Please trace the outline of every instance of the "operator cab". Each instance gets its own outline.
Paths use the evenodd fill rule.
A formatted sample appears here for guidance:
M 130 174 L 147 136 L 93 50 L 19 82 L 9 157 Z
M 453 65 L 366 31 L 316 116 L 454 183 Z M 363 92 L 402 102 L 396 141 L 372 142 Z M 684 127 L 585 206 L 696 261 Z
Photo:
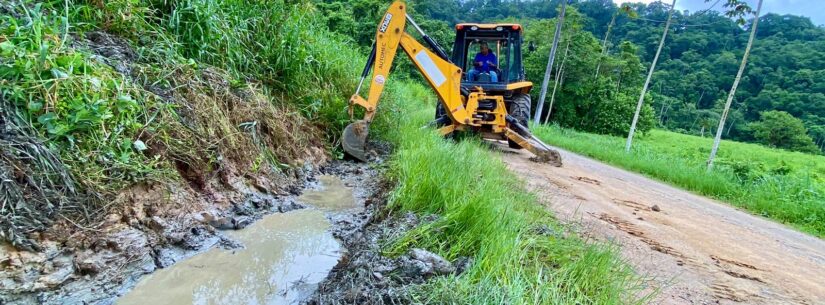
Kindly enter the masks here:
M 469 90 L 476 87 L 482 87 L 485 91 L 496 92 L 511 91 L 513 86 L 507 86 L 513 83 L 524 82 L 525 78 L 522 62 L 521 46 L 522 42 L 522 27 L 517 24 L 489 24 L 464 23 L 456 25 L 456 36 L 453 48 L 452 61 L 464 71 L 461 86 Z M 474 67 L 474 60 L 482 43 L 486 43 L 490 52 L 494 54 L 497 60 L 497 67 L 489 70 L 496 73 L 497 81 L 493 82 L 494 76 L 479 69 L 474 73 L 469 73 Z

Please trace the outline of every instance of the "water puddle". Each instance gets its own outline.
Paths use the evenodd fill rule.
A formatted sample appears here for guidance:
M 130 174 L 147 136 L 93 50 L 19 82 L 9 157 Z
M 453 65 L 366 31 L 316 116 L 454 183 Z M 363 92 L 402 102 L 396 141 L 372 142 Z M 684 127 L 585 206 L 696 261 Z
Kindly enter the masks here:
M 299 197 L 299 201 L 303 202 L 327 211 L 341 211 L 354 208 L 356 207 L 354 196 L 351 188 L 347 187 L 341 179 L 335 176 L 327 175 L 323 175 L 318 177 L 320 184 L 320 189 L 314 190 L 311 189 L 305 190 L 303 194 Z
M 329 231 L 330 226 L 324 212 L 338 212 L 356 207 L 352 192 L 339 178 L 332 176 L 321 176 L 319 190 L 308 190 L 298 199 L 319 209 L 310 208 L 282 214 L 268 215 L 243 230 L 224 232 L 231 237 L 241 242 L 246 248 L 234 250 L 227 250 L 215 248 L 175 264 L 169 268 L 159 270 L 145 277 L 127 294 L 116 301 L 118 305 L 147 304 L 155 305 L 172 304 L 291 304 L 304 299 L 337 263 L 343 250 L 338 242 Z

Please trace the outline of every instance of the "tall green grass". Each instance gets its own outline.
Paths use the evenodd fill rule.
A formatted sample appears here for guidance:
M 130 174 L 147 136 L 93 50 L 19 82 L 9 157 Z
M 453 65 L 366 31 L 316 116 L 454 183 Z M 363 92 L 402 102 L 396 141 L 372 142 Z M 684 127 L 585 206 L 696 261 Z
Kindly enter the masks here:
M 390 85 L 389 92 L 380 106 L 385 117 L 376 123 L 380 133 L 398 146 L 390 162 L 389 175 L 398 185 L 391 195 L 389 208 L 395 211 L 410 211 L 422 214 L 437 214 L 441 216 L 437 221 L 418 227 L 392 243 L 387 250 L 388 254 L 400 254 L 410 247 L 422 247 L 438 253 L 451 260 L 464 256 L 475 259 L 471 269 L 461 276 L 441 278 L 419 287 L 416 294 L 420 302 L 434 304 L 607 304 L 642 303 L 646 300 L 641 293 L 641 281 L 619 257 L 617 249 L 604 245 L 590 243 L 573 236 L 554 219 L 523 186 L 523 182 L 507 170 L 498 156 L 472 139 L 456 142 L 444 140 L 432 129 L 420 128 L 432 118 L 434 101 L 424 88 L 414 85 Z
M 756 214 L 790 225 L 802 231 L 821 237 L 825 236 L 825 157 L 767 148 L 758 145 L 724 141 L 720 147 L 720 158 L 713 171 L 707 172 L 705 162 L 712 139 L 708 139 L 662 131 L 654 131 L 650 134 L 634 141 L 632 153 L 624 153 L 624 138 L 578 132 L 551 126 L 538 126 L 534 131 L 540 138 L 548 143 L 628 169 L 655 178 L 700 194 L 723 200 Z
M 347 118 L 341 110 L 346 104 L 346 100 L 341 98 L 343 92 L 352 92 L 355 85 L 355 74 L 361 61 L 353 60 L 362 57 L 357 48 L 327 29 L 314 6 L 308 1 L 289 4 L 276 0 L 256 1 L 234 0 L 223 1 L 211 0 L 179 0 L 166 7 L 154 7 L 161 17 L 159 25 L 172 35 L 180 45 L 178 49 L 181 56 L 226 69 L 233 73 L 238 80 L 253 79 L 262 82 L 272 95 L 283 102 L 299 107 L 303 115 L 322 124 L 330 124 L 329 130 L 342 130 Z

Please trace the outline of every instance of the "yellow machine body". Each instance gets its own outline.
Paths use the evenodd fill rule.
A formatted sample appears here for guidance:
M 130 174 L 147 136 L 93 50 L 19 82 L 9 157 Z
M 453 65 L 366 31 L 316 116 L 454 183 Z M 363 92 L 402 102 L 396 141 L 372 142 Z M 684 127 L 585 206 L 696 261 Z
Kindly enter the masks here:
M 391 67 L 399 48 L 405 52 L 433 89 L 445 109 L 450 121 L 438 130 L 445 135 L 458 131 L 476 131 L 484 137 L 499 140 L 509 139 L 535 154 L 540 160 L 561 166 L 559 154 L 531 135 L 525 126 L 515 127 L 508 119 L 504 96 L 487 94 L 479 87 L 469 91 L 462 92 L 461 82 L 463 74 L 462 69 L 450 62 L 445 54 L 418 27 L 406 13 L 406 4 L 399 1 L 390 6 L 379 23 L 376 32 L 373 53 L 362 75 L 361 84 L 366 80 L 371 64 L 373 69 L 369 81 L 369 92 L 366 99 L 358 95 L 362 84 L 350 100 L 350 114 L 355 106 L 365 108 L 364 118 L 348 126 L 344 133 L 343 145 L 346 152 L 359 159 L 366 160 L 365 148 L 369 125 L 375 114 L 380 97 L 389 78 Z M 406 32 L 408 21 L 420 32 L 426 41 L 436 48 L 435 52 L 418 42 L 413 36 Z M 522 81 L 506 85 L 512 90 L 529 92 L 533 83 Z M 482 101 L 495 103 L 495 107 L 482 109 L 479 106 Z M 477 25 L 481 26 L 497 26 L 495 25 Z

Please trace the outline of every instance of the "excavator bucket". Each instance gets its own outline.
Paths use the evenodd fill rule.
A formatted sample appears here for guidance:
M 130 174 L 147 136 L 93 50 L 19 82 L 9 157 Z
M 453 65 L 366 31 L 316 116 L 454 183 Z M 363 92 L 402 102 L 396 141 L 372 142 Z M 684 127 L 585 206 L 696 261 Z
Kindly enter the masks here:
M 367 162 L 366 149 L 366 143 L 369 130 L 369 123 L 363 120 L 359 120 L 350 124 L 344 129 L 342 137 L 342 147 L 347 154 L 363 162 Z

